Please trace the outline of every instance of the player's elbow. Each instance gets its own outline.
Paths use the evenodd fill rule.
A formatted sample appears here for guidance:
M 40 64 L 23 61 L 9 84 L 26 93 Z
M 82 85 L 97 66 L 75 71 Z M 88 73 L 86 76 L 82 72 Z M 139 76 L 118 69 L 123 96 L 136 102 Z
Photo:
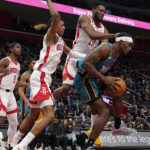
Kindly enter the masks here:
M 58 12 L 56 13 L 52 16 L 52 20 L 60 20 L 60 14 Z

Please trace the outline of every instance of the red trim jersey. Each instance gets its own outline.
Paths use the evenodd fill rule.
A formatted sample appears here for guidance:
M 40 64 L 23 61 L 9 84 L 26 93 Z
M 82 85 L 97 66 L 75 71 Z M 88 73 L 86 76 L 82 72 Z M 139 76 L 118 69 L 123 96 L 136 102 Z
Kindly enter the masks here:
M 90 38 L 86 32 L 81 28 L 77 28 L 76 32 L 76 36 L 74 41 L 73 44 L 73 50 L 78 51 L 81 53 L 85 54 L 89 54 L 89 51 L 95 47 L 98 46 L 99 42 L 99 40 L 94 40 L 90 39 Z M 90 16 L 91 24 L 95 30 L 99 32 L 104 33 L 104 26 L 102 24 L 98 27 L 96 26 L 92 18 Z
M 13 91 L 17 82 L 20 71 L 20 64 L 15 62 L 10 58 L 12 57 L 6 57 L 9 61 L 10 63 L 6 69 L 10 70 L 9 71 L 9 74 L 1 78 L 0 79 L 0 88 L 6 90 L 4 89 L 8 89 L 12 91 Z
M 51 46 L 48 46 L 45 41 L 46 35 L 45 36 L 43 40 L 43 47 L 40 53 L 40 58 L 36 63 L 34 67 L 35 70 L 40 70 L 38 71 L 45 72 L 47 74 L 53 74 L 56 70 L 57 66 L 60 62 L 61 59 L 60 59 L 63 52 L 64 46 L 64 42 L 62 38 L 57 35 L 58 36 L 58 40 L 56 44 Z

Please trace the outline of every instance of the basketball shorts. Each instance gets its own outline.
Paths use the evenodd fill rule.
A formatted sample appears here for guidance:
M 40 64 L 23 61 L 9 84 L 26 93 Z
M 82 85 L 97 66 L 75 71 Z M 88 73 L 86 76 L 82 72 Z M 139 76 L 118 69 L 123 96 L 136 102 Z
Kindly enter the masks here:
M 53 105 L 53 100 L 51 92 L 49 87 L 50 87 L 52 80 L 50 75 L 40 71 L 36 70 L 34 70 L 31 76 L 30 81 L 31 92 L 30 99 L 30 103 L 32 108 L 42 108 L 49 105 Z
M 0 116 L 5 116 L 9 114 L 17 113 L 18 109 L 17 110 L 17 105 L 15 97 L 12 91 L 8 92 L 7 92 L 4 90 L 0 89 Z
M 76 65 L 77 60 L 75 59 L 73 59 L 69 57 L 68 56 L 63 70 L 63 84 L 67 84 L 72 85 L 74 84 L 74 78 L 76 74 L 77 70 Z
M 92 103 L 99 98 L 98 95 L 98 87 L 94 79 L 88 78 L 87 76 L 89 75 L 84 74 L 86 75 L 82 75 L 78 73 L 77 73 L 75 77 L 74 84 L 75 88 L 77 89 L 81 96 L 84 103 L 92 104 L 90 103 Z

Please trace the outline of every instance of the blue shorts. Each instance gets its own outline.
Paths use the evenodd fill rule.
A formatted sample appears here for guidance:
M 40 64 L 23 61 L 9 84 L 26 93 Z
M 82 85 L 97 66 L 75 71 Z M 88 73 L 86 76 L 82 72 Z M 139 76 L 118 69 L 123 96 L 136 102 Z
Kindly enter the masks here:
M 98 87 L 95 80 L 93 79 L 95 78 L 89 78 L 88 73 L 85 72 L 85 70 L 82 74 L 79 70 L 75 77 L 74 84 L 75 88 L 77 89 L 81 96 L 84 103 L 86 103 L 90 104 L 94 102 L 95 100 L 99 99 L 98 93 L 99 93 Z

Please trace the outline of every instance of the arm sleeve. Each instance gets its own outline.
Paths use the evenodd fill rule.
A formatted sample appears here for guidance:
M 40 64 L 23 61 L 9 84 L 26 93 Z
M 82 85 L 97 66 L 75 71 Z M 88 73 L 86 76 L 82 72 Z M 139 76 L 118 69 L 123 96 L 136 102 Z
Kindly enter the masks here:
M 72 51 L 72 50 L 66 55 L 68 55 L 72 58 L 79 59 L 83 59 L 86 55 L 87 54 L 83 54 L 81 53 L 76 51 Z

